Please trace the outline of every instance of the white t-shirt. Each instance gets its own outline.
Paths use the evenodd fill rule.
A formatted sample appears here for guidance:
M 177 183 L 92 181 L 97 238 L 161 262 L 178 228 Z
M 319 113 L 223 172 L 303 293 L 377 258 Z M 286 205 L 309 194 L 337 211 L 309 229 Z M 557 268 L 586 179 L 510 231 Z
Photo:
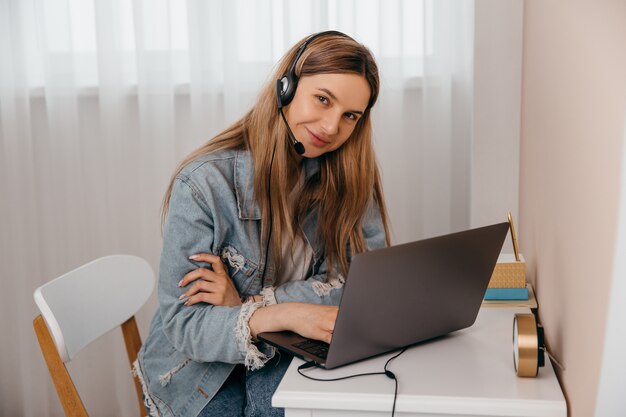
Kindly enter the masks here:
M 301 280 L 305 279 L 313 257 L 313 250 L 305 237 L 295 235 L 293 249 L 290 245 L 288 237 L 285 233 L 283 236 L 283 244 L 281 258 L 282 260 L 281 267 L 274 285 L 279 286 L 287 282 Z M 293 189 L 289 196 L 289 200 L 292 206 L 299 196 L 304 184 L 304 178 L 302 174 L 297 185 Z

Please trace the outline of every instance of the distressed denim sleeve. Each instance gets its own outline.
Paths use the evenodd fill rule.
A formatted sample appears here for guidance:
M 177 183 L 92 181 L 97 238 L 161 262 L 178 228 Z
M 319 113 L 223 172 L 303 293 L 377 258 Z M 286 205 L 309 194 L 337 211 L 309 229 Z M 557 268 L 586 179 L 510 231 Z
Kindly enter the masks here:
M 290 281 L 277 288 L 267 287 L 261 293 L 264 297 L 265 304 L 292 302 L 303 302 L 330 305 L 338 305 L 342 294 L 345 277 L 334 269 L 329 271 L 325 259 L 316 274 L 302 281 Z M 362 223 L 364 237 L 368 250 L 380 249 L 386 246 L 385 232 L 378 204 L 372 199 L 369 205 Z
M 190 306 L 183 306 L 184 300 L 178 300 L 184 289 L 178 287 L 178 283 L 185 274 L 205 264 L 189 261 L 188 256 L 205 251 L 209 248 L 215 253 L 213 233 L 215 227 L 211 200 L 220 196 L 201 195 L 194 186 L 183 177 L 179 177 L 175 181 L 171 196 L 168 216 L 164 230 L 164 241 L 160 265 L 158 292 L 159 306 L 164 325 L 164 332 L 175 348 L 192 360 L 202 362 L 244 363 L 250 368 L 260 368 L 269 358 L 270 351 L 262 352 L 251 341 L 248 321 L 253 312 L 260 307 L 259 303 L 249 303 L 237 307 L 215 306 L 203 302 Z

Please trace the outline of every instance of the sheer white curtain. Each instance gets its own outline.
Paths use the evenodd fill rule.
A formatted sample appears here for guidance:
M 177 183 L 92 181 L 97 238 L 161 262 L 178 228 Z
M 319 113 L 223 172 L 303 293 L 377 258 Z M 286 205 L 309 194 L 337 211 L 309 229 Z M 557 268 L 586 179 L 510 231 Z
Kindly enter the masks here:
M 309 33 L 329 29 L 342 30 L 371 47 L 380 65 L 383 89 L 374 112 L 375 138 L 396 243 L 459 229 L 469 225 L 470 122 L 471 118 L 472 1 L 366 0 L 253 1 L 95 0 L 0 0 L 0 260 L 2 290 L 0 294 L 0 415 L 49 416 L 62 414 L 30 324 L 37 312 L 31 294 L 35 287 L 93 258 L 113 253 L 129 253 L 144 256 L 157 269 L 161 241 L 158 209 L 170 176 L 179 159 L 244 114 L 279 57 L 295 42 Z M 136 406 L 120 334 L 112 333 L 80 356 L 69 367 L 92 415 L 136 416 Z M 143 336 L 156 305 L 154 299 L 138 315 Z

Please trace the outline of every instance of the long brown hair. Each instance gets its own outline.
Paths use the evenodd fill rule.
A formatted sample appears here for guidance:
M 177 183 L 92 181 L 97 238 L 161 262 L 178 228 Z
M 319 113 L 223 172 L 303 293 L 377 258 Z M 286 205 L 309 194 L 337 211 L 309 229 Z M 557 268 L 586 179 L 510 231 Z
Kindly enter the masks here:
M 370 50 L 351 38 L 335 34 L 319 36 L 309 44 L 298 61 L 295 72 L 300 77 L 324 73 L 355 73 L 363 76 L 369 83 L 371 95 L 367 108 L 357 123 L 350 137 L 339 149 L 319 156 L 320 172 L 305 183 L 295 207 L 290 207 L 288 185 L 289 172 L 298 167 L 298 160 L 276 105 L 276 80 L 286 73 L 299 48 L 307 38 L 293 46 L 279 62 L 273 75 L 262 89 L 253 107 L 245 116 L 186 157 L 179 166 L 171 180 L 163 202 L 162 221 L 166 219 L 174 179 L 186 165 L 200 156 L 222 149 L 250 149 L 254 166 L 254 196 L 261 210 L 261 239 L 264 247 L 271 226 L 270 256 L 273 265 L 279 270 L 284 235 L 288 236 L 291 244 L 298 229 L 297 225 L 312 207 L 318 210 L 318 235 L 323 246 L 329 270 L 337 265 L 344 276 L 348 269 L 348 247 L 352 255 L 367 250 L 362 230 L 362 220 L 372 197 L 379 206 L 385 231 L 386 243 L 390 244 L 387 212 L 383 196 L 380 175 L 373 149 L 370 112 L 377 99 L 379 91 L 378 69 Z M 270 165 L 274 148 L 275 154 L 270 177 Z M 268 190 L 268 178 L 271 178 L 271 195 Z

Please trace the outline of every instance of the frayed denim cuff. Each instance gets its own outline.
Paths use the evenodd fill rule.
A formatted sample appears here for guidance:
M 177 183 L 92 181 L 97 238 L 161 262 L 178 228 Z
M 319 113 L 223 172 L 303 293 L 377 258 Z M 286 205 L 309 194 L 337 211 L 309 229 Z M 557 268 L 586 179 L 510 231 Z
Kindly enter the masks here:
M 255 302 L 251 300 L 242 304 L 240 313 L 234 330 L 236 339 L 240 350 L 244 355 L 244 364 L 247 369 L 252 370 L 260 369 L 273 356 L 274 352 L 273 348 L 268 348 L 262 345 L 263 353 L 254 342 L 251 333 L 249 325 L 249 320 L 255 311 L 264 306 L 264 302 Z
M 263 298 L 262 303 L 263 301 L 263 306 L 267 306 L 277 304 L 277 302 L 275 296 L 275 288 L 273 287 L 266 287 L 261 290 L 260 294 Z

